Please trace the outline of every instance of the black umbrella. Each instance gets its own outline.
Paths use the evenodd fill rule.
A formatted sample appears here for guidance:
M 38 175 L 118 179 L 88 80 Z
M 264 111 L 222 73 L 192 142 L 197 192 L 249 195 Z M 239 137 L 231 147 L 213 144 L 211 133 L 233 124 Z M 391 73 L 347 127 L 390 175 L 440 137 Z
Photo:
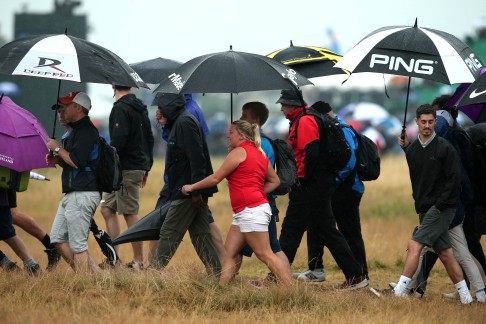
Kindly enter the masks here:
M 119 258 L 115 249 L 114 250 L 114 245 L 109 235 L 104 231 L 99 229 L 94 219 L 91 220 L 90 228 L 97 242 L 101 249 L 103 254 L 107 257 L 107 261 L 110 265 L 115 266 Z
M 342 74 L 350 74 L 342 69 L 333 68 L 336 63 L 342 58 L 342 56 L 326 48 L 314 46 L 294 46 L 291 40 L 290 42 L 290 46 L 273 52 L 267 55 L 267 57 L 272 58 L 286 65 L 290 66 L 299 73 L 307 78 L 321 77 L 324 76 Z
M 113 244 L 115 245 L 132 242 L 151 240 L 159 240 L 160 230 L 167 214 L 170 205 L 170 201 L 159 208 L 151 212 L 142 218 L 113 240 Z
M 405 128 L 411 77 L 415 77 L 432 80 L 438 82 L 449 84 L 468 82 L 473 82 L 478 75 L 483 64 L 466 44 L 451 34 L 441 31 L 428 28 L 418 27 L 416 20 L 414 26 L 390 26 L 381 28 L 371 33 L 364 38 L 339 61 L 335 66 L 355 73 L 360 72 L 371 72 L 409 76 L 403 129 L 404 133 Z
M 152 84 L 158 84 L 182 64 L 182 62 L 177 61 L 158 57 L 158 58 L 148 60 L 130 64 L 130 65 L 145 82 Z
M 304 77 L 288 66 L 262 55 L 233 51 L 231 47 L 229 51 L 210 54 L 197 57 L 183 64 L 167 77 L 154 91 L 166 93 L 231 93 L 231 117 L 233 112 L 232 94 L 236 93 L 252 91 L 286 89 L 312 84 L 308 79 Z
M 15 40 L 5 45 L 0 48 L 0 73 L 11 75 L 20 75 L 53 79 L 59 80 L 56 102 L 59 97 L 61 81 L 88 82 L 94 83 L 126 85 L 132 87 L 148 87 L 133 69 L 116 54 L 98 45 L 76 37 L 65 34 L 45 34 L 30 36 Z M 53 137 L 57 118 L 55 113 Z

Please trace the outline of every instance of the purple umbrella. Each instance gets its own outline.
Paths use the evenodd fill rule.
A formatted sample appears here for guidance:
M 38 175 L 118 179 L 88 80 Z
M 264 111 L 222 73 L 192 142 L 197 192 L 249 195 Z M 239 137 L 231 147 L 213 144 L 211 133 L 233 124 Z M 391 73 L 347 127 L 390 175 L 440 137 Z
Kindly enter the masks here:
M 0 100 L 0 165 L 19 172 L 40 168 L 53 167 L 52 165 L 46 165 L 45 156 L 50 153 L 47 146 L 48 136 L 45 130 L 41 124 L 33 114 L 15 104 L 9 97 L 1 95 Z
M 483 102 L 478 101 L 477 103 L 472 104 L 462 105 L 461 102 L 465 102 L 464 98 L 471 90 L 471 83 L 461 83 L 458 87 L 450 99 L 446 102 L 446 106 L 456 107 L 472 120 L 475 123 L 479 123 L 486 122 L 486 96 Z M 481 78 L 486 79 L 486 68 L 482 68 L 480 72 Z

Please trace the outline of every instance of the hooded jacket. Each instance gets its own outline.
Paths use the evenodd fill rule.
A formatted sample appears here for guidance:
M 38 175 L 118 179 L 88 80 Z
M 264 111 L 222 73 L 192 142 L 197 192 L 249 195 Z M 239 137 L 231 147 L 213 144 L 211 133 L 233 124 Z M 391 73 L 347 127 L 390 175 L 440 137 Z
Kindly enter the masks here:
M 198 182 L 213 173 L 208 149 L 204 134 L 201 126 L 193 115 L 186 110 L 184 99 L 176 98 L 173 100 L 168 100 L 160 105 L 162 114 L 167 118 L 167 122 L 166 126 L 170 131 L 167 144 L 167 163 L 166 170 L 168 179 L 170 194 L 170 200 L 184 199 L 189 197 L 182 194 L 181 189 L 183 185 Z M 215 186 L 203 190 L 193 191 L 193 195 L 201 194 L 205 197 L 209 197 L 219 189 Z
M 109 130 L 111 141 L 111 145 L 115 147 L 119 156 L 121 164 L 123 170 L 144 170 L 149 171 L 153 164 L 153 153 L 154 139 L 147 109 L 145 105 L 133 94 L 127 94 L 114 103 L 109 119 Z

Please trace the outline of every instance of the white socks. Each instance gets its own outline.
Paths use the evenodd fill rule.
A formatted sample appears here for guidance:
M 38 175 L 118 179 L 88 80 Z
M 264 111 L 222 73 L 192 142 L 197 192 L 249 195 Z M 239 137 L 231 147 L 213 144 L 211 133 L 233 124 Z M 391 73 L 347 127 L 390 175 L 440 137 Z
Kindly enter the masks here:
M 399 281 L 398 280 L 396 287 L 395 285 L 394 292 L 395 296 L 400 297 L 405 297 L 409 296 L 410 291 L 409 290 L 407 287 L 409 283 L 410 283 L 412 279 L 405 276 L 401 275 Z
M 455 284 L 457 290 L 459 294 L 460 300 L 462 304 L 468 304 L 474 301 L 473 300 L 473 299 L 466 284 L 465 280 L 463 280 Z

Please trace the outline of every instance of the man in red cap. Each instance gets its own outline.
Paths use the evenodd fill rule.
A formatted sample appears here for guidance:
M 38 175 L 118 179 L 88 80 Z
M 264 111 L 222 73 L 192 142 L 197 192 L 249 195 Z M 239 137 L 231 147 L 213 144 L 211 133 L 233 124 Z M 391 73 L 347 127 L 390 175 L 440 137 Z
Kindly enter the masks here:
M 47 155 L 45 161 L 49 164 L 56 163 L 62 167 L 62 190 L 64 196 L 60 203 L 51 231 L 51 241 L 61 253 L 63 257 L 71 266 L 77 272 L 89 270 L 94 271 L 101 271 L 98 266 L 89 255 L 87 242 L 89 234 L 90 224 L 101 198 L 94 174 L 89 166 L 89 162 L 96 159 L 97 145 L 99 138 L 99 133 L 88 116 L 91 105 L 91 101 L 87 94 L 82 92 L 71 92 L 66 96 L 59 98 L 59 103 L 62 107 L 65 120 L 72 129 L 63 146 L 54 139 L 49 139 L 48 148 L 54 152 L 53 156 Z

